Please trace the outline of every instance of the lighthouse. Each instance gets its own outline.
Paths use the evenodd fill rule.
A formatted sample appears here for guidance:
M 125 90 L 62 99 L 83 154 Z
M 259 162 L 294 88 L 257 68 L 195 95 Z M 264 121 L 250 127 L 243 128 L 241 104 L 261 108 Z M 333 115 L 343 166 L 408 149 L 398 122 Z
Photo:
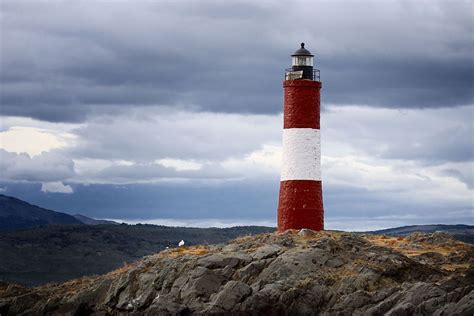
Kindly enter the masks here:
M 305 44 L 301 42 L 301 47 L 292 54 L 292 67 L 285 70 L 285 79 L 283 83 L 284 91 L 284 121 L 282 141 L 283 145 L 281 177 L 278 208 L 278 231 L 282 232 L 288 229 L 299 229 L 306 228 L 319 231 L 324 229 L 324 217 L 321 176 L 320 112 L 320 96 L 321 84 L 319 70 L 313 68 L 314 55 L 305 48 Z

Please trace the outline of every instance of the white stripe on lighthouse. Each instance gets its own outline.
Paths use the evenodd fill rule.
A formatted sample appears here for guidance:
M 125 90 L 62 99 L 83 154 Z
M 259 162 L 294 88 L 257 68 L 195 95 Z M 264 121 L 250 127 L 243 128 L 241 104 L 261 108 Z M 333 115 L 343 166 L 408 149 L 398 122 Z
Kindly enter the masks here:
M 320 130 L 318 129 L 304 128 L 291 128 L 289 129 L 283 129 L 283 145 L 282 162 L 281 181 L 292 180 L 312 180 L 321 181 L 321 169 L 320 165 L 321 161 Z

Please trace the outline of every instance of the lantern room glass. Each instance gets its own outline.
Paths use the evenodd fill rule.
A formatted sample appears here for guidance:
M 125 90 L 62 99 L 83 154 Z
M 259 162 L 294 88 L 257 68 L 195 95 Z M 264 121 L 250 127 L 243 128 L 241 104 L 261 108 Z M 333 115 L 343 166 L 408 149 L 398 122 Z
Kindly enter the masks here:
M 311 56 L 292 56 L 292 66 L 313 66 L 313 57 Z

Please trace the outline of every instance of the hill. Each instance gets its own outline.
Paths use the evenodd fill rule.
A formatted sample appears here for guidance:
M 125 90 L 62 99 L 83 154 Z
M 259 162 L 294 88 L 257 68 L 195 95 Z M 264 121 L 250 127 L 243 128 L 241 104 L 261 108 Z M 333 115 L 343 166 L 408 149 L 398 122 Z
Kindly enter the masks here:
M 83 222 L 70 215 L 42 208 L 13 197 L 7 196 L 0 194 L 0 230 L 10 230 L 21 229 L 46 225 L 83 225 Z
M 21 230 L 0 232 L 0 280 L 28 285 L 37 285 L 49 282 L 63 281 L 83 276 L 105 273 L 117 268 L 126 262 L 131 262 L 169 247 L 176 247 L 181 239 L 185 240 L 186 245 L 221 243 L 243 235 L 274 231 L 274 228 L 253 226 L 228 228 L 224 229 L 214 228 L 202 229 L 198 228 L 170 227 L 151 225 L 122 225 L 77 225 L 47 226 Z
M 464 225 L 460 224 L 454 225 L 449 225 L 437 224 L 435 225 L 415 225 L 392 228 L 381 230 L 366 232 L 372 234 L 392 236 L 406 236 L 415 232 L 432 233 L 437 231 L 441 231 L 447 233 L 451 235 L 458 240 L 470 243 L 474 243 L 474 226 L 470 225 Z
M 79 279 L 60 284 L 51 284 L 31 289 L 6 284 L 0 285 L 0 314 L 5 315 L 88 315 L 92 314 L 109 315 L 131 314 L 136 315 L 312 315 L 472 315 L 474 311 L 474 246 L 457 241 L 445 233 L 422 234 L 418 233 L 405 237 L 393 237 L 334 232 L 317 232 L 303 230 L 298 233 L 294 231 L 243 237 L 226 244 L 183 247 L 165 250 L 102 276 Z
M 48 225 L 116 225 L 120 224 L 113 221 L 95 219 L 79 214 L 71 215 L 39 207 L 14 197 L 7 196 L 0 194 L 0 231 L 24 229 Z

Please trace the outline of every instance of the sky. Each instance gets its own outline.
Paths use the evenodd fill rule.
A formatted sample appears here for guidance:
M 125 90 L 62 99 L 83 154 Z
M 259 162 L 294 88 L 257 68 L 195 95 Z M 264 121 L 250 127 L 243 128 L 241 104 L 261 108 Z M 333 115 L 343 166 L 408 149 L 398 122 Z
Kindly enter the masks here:
M 188 226 L 275 225 L 280 174 L 284 69 L 290 66 L 290 56 L 302 41 L 315 56 L 315 67 L 321 70 L 321 103 L 322 171 L 326 229 L 365 230 L 417 224 L 474 224 L 474 30 L 473 3 L 469 1 L 160 1 L 0 1 L 0 193 L 21 198 L 33 204 L 63 212 L 123 221 Z

